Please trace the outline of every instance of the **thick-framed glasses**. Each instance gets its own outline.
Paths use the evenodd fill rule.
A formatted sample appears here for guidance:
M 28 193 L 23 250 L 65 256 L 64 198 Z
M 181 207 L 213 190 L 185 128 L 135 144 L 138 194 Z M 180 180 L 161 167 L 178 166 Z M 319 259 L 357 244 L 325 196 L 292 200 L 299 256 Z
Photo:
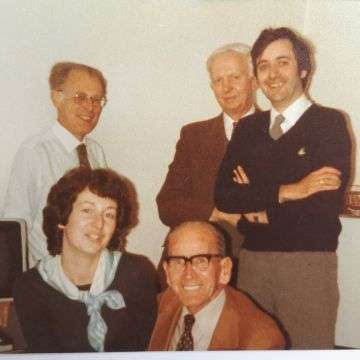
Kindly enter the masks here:
M 166 261 L 171 270 L 178 271 L 180 272 L 184 270 L 187 262 L 191 262 L 190 263 L 193 269 L 200 271 L 205 271 L 208 269 L 210 262 L 212 258 L 222 258 L 223 256 L 219 254 L 197 254 L 199 255 L 194 255 L 190 257 L 182 256 L 170 256 L 166 257 Z
M 88 96 L 86 93 L 80 92 L 76 92 L 75 95 L 68 97 L 67 98 L 64 94 L 62 90 L 61 93 L 62 93 L 64 99 L 70 100 L 74 101 L 75 104 L 82 106 L 86 105 L 89 101 L 91 102 L 93 106 L 99 107 L 103 108 L 106 104 L 107 100 L 105 96 L 101 97 L 92 96 Z

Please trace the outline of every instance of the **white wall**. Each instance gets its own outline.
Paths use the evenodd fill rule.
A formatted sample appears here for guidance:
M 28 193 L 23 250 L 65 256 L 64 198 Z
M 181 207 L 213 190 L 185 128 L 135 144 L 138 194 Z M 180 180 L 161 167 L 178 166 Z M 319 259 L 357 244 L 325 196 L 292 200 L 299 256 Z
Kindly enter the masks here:
M 129 249 L 146 254 L 157 263 L 166 229 L 158 220 L 155 197 L 160 188 L 172 157 L 181 126 L 188 122 L 212 116 L 220 112 L 209 88 L 205 62 L 206 58 L 213 49 L 227 42 L 241 41 L 252 44 L 261 29 L 267 26 L 291 25 L 302 31 L 305 5 L 304 1 L 291 2 L 273 1 L 232 1 L 106 0 L 102 2 L 95 0 L 61 1 L 57 0 L 0 0 L 0 42 L 4 51 L 0 59 L 0 65 L 3 88 L 0 116 L 1 126 L 0 143 L 6 156 L 1 156 L 0 202 L 4 195 L 12 160 L 16 150 L 25 137 L 52 121 L 55 115 L 49 99 L 47 80 L 50 67 L 56 61 L 67 59 L 94 65 L 103 71 L 109 82 L 108 103 L 103 112 L 100 124 L 93 135 L 103 144 L 110 165 L 130 178 L 136 185 L 140 203 L 140 222 L 129 238 Z
M 357 121 L 360 111 L 359 91 L 358 86 L 360 82 L 360 1 L 344 1 L 314 0 L 309 2 L 304 29 L 305 34 L 312 40 L 316 47 L 316 57 L 317 67 L 311 89 L 311 93 L 319 102 L 345 111 L 351 120 L 353 130 L 355 135 L 360 134 L 360 122 Z M 354 183 L 359 183 L 360 179 L 359 168 L 359 149 L 357 149 L 356 164 L 354 176 Z
M 56 119 L 49 98 L 47 77 L 52 64 L 60 60 L 72 60 L 99 67 L 104 73 L 109 83 L 108 95 L 109 101 L 103 112 L 100 124 L 93 135 L 104 146 L 110 166 L 132 179 L 137 188 L 140 205 L 140 222 L 129 238 L 129 250 L 148 255 L 155 263 L 159 260 L 162 242 L 167 230 L 158 220 L 155 197 L 164 179 L 168 164 L 172 159 L 180 128 L 186 123 L 215 115 L 220 111 L 209 88 L 205 64 L 206 57 L 215 48 L 229 42 L 240 41 L 252 44 L 262 29 L 269 26 L 290 26 L 308 35 L 316 46 L 317 69 L 310 95 L 325 105 L 343 109 L 351 116 L 355 133 L 360 134 L 356 116 L 360 111 L 358 88 L 360 81 L 359 43 L 360 33 L 360 3 L 356 1 L 290 0 L 99 0 L 0 0 L 0 78 L 2 88 L 0 114 L 1 131 L 0 136 L 0 206 L 4 195 L 12 160 L 17 149 L 24 138 Z M 260 103 L 267 104 L 260 95 Z M 355 180 L 359 182 L 357 173 Z
M 360 109 L 359 93 L 358 84 L 360 84 L 360 21 L 360 1 L 332 1 L 316 0 L 308 2 L 304 31 L 316 46 L 316 57 L 317 67 L 311 89 L 312 96 L 321 103 L 344 110 L 349 116 L 354 134 L 358 140 L 360 133 L 360 124 L 357 120 Z M 338 256 L 339 264 L 339 270 L 338 274 L 340 293 L 340 302 L 336 333 L 336 342 L 341 345 L 360 348 L 360 298 L 359 275 L 360 271 L 359 252 L 359 239 L 360 219 L 349 219 L 343 218 L 342 223 L 344 228 L 339 240 Z M 354 182 L 359 184 L 359 150 L 357 145 L 354 174 Z

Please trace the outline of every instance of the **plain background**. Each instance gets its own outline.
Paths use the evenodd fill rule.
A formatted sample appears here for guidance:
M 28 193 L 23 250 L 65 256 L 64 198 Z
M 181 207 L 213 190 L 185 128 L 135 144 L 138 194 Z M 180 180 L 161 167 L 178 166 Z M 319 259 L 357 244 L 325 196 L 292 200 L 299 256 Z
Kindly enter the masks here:
M 136 186 L 140 208 L 138 225 L 129 236 L 128 250 L 145 254 L 156 264 L 160 256 L 162 243 L 168 229 L 158 220 L 155 198 L 164 180 L 168 165 L 173 157 L 180 129 L 186 123 L 216 116 L 220 111 L 211 91 L 205 65 L 206 58 L 214 49 L 226 43 L 237 42 L 252 44 L 264 27 L 289 26 L 301 32 L 315 44 L 317 69 L 309 93 L 320 104 L 344 110 L 352 122 L 354 137 L 360 134 L 360 123 L 356 121 L 360 110 L 358 85 L 360 81 L 360 2 L 341 0 L 90 0 L 0 0 L 0 84 L 2 88 L 0 104 L 0 148 L 0 206 L 5 193 L 12 161 L 19 146 L 24 139 L 55 121 L 55 112 L 50 101 L 47 79 L 51 67 L 56 61 L 69 60 L 92 65 L 102 70 L 108 81 L 108 103 L 104 109 L 98 127 L 91 135 L 103 145 L 109 165 L 129 178 Z M 342 345 L 360 346 L 360 318 L 360 288 L 354 287 L 360 268 L 354 248 L 348 248 L 349 254 L 353 254 L 352 267 L 341 274 L 340 284 L 346 283 L 342 290 L 343 298 L 351 299 L 351 312 L 342 320 L 341 335 Z M 347 238 L 355 243 L 360 221 L 351 219 L 345 223 Z M 354 159 L 354 183 L 359 183 L 358 160 Z M 269 105 L 259 93 L 259 103 L 265 110 Z

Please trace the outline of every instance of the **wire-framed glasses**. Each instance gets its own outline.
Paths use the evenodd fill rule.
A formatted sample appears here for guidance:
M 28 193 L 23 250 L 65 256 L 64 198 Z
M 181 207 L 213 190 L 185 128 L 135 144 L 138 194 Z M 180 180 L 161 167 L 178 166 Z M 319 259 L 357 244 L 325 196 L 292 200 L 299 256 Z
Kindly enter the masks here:
M 61 92 L 63 95 L 64 99 L 70 100 L 74 101 L 75 104 L 82 106 L 86 105 L 89 101 L 91 102 L 93 106 L 99 107 L 103 108 L 106 104 L 107 100 L 105 96 L 101 97 L 93 96 L 88 96 L 86 93 L 82 92 L 76 92 L 75 95 L 67 97 L 64 94 L 62 90 Z

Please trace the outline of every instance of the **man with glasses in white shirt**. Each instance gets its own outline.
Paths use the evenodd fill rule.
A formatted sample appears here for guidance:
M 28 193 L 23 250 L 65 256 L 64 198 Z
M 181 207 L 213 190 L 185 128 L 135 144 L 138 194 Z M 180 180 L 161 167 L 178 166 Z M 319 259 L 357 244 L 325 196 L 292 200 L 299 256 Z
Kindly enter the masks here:
M 45 236 L 42 230 L 42 213 L 50 187 L 69 169 L 79 166 L 90 166 L 91 168 L 106 167 L 105 155 L 101 146 L 96 142 L 87 136 L 97 125 L 102 110 L 106 102 L 106 81 L 101 72 L 94 68 L 81 64 L 69 62 L 61 62 L 53 65 L 49 78 L 51 93 L 51 99 L 57 111 L 57 121 L 49 128 L 25 140 L 16 154 L 12 167 L 7 191 L 4 202 L 3 217 L 12 218 L 21 218 L 26 221 L 29 241 L 29 256 L 30 266 L 34 266 L 37 261 L 48 254 L 46 246 Z
M 225 253 L 225 240 L 221 231 L 211 222 L 184 222 L 170 232 L 165 241 L 165 259 L 163 263 L 168 285 L 167 290 L 160 295 L 158 315 L 149 346 L 149 350 L 229 350 L 252 349 L 280 349 L 284 347 L 284 338 L 274 320 L 260 310 L 247 296 L 227 285 L 230 279 L 231 273 L 232 261 Z

